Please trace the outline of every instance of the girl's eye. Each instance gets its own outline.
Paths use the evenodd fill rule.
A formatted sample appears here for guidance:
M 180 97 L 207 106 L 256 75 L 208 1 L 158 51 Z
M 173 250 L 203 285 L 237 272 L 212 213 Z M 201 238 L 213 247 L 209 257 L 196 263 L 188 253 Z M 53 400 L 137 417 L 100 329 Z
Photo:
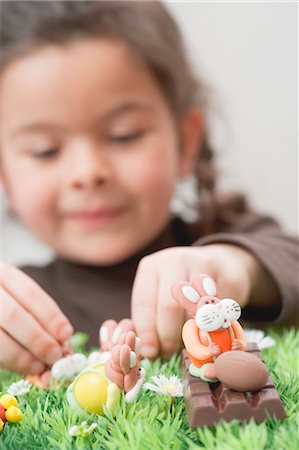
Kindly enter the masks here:
M 112 135 L 111 134 L 110 139 L 112 142 L 123 143 L 127 143 L 132 142 L 138 139 L 143 135 L 143 131 L 137 131 L 135 132 L 123 134 L 118 134 Z
M 50 148 L 48 149 L 34 152 L 32 155 L 34 158 L 43 159 L 50 159 L 54 157 L 58 154 L 58 149 L 52 148 Z

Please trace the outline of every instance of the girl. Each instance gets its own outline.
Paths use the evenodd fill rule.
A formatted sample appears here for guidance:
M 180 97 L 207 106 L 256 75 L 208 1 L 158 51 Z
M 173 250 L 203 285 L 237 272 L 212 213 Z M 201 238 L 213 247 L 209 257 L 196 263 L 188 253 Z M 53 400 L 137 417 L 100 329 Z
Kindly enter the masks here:
M 221 198 L 217 190 L 212 152 L 206 131 L 204 90 L 192 74 L 178 29 L 164 6 L 157 2 L 59 2 L 3 1 L 2 5 L 1 115 L 1 177 L 10 207 L 33 232 L 56 251 L 58 257 L 46 267 L 23 267 L 21 271 L 3 263 L 0 366 L 22 372 L 39 373 L 61 356 L 63 343 L 76 328 L 91 334 L 91 343 L 96 344 L 99 323 L 111 317 L 118 320 L 130 315 L 130 305 L 135 328 L 143 343 L 142 354 L 147 357 L 166 356 L 180 349 L 184 313 L 170 296 L 170 287 L 175 280 L 187 280 L 198 272 L 208 273 L 215 279 L 224 295 L 236 298 L 244 309 L 244 317 L 262 322 L 286 321 L 294 315 L 296 304 L 296 242 L 284 235 L 270 218 L 254 216 L 240 197 Z M 172 214 L 170 206 L 176 183 L 191 174 L 196 178 L 199 197 L 197 220 L 190 225 Z

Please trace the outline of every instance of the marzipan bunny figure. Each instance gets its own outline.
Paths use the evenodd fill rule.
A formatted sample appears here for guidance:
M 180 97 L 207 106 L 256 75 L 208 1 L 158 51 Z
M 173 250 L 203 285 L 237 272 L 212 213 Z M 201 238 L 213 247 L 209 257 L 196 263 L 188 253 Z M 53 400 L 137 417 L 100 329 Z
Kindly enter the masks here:
M 70 405 L 78 409 L 83 409 L 90 413 L 95 413 L 101 415 L 105 414 L 104 406 L 108 408 L 113 415 L 120 398 L 121 391 L 124 391 L 126 401 L 131 402 L 135 400 L 141 389 L 145 376 L 144 368 L 140 368 L 139 349 L 139 340 L 133 331 L 120 334 L 118 342 L 111 348 L 111 358 L 104 364 L 95 364 L 88 367 L 79 374 L 68 388 L 67 393 L 67 398 Z
M 214 363 L 216 357 L 225 352 L 232 350 L 246 351 L 246 340 L 245 335 L 241 326 L 237 321 L 241 314 L 241 309 L 239 305 L 235 300 L 228 298 L 221 299 L 217 285 L 211 277 L 202 273 L 192 278 L 191 283 L 183 282 L 178 282 L 173 285 L 171 290 L 173 298 L 187 311 L 194 317 L 187 321 L 183 327 L 182 336 L 188 356 L 191 362 L 189 369 L 190 374 L 209 382 L 214 382 L 218 381 Z

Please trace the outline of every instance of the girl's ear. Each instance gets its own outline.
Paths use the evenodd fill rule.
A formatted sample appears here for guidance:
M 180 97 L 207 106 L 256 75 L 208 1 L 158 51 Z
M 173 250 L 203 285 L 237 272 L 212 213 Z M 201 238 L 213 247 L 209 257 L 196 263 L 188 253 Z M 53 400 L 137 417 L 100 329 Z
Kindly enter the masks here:
M 195 316 L 197 305 L 200 299 L 198 292 L 188 283 L 183 281 L 174 283 L 171 287 L 171 292 L 172 296 L 177 303 L 185 310 L 189 312 L 193 316 Z
M 180 129 L 180 140 L 181 162 L 178 175 L 182 178 L 192 172 L 197 161 L 199 156 L 202 144 L 204 132 L 204 119 L 202 111 L 198 108 L 195 107 L 188 110 L 187 112 L 181 120 Z

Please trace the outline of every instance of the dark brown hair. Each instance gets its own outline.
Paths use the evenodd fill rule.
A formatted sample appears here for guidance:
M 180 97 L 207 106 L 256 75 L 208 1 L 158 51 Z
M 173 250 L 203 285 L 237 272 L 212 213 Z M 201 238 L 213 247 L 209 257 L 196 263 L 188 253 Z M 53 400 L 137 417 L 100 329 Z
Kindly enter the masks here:
M 165 94 L 175 116 L 179 118 L 192 106 L 199 106 L 203 112 L 207 109 L 206 90 L 203 85 L 194 75 L 186 55 L 184 44 L 179 29 L 165 6 L 157 1 L 62 1 L 58 0 L 38 1 L 1 1 L 1 53 L 0 64 L 1 70 L 11 60 L 47 44 L 64 44 L 83 37 L 107 37 L 124 41 L 140 56 L 154 74 Z M 221 196 L 217 191 L 214 163 L 214 156 L 206 131 L 194 174 L 196 175 L 199 198 L 198 207 L 202 234 L 214 232 L 223 227 L 223 224 L 236 221 L 247 208 L 244 197 L 240 195 Z

